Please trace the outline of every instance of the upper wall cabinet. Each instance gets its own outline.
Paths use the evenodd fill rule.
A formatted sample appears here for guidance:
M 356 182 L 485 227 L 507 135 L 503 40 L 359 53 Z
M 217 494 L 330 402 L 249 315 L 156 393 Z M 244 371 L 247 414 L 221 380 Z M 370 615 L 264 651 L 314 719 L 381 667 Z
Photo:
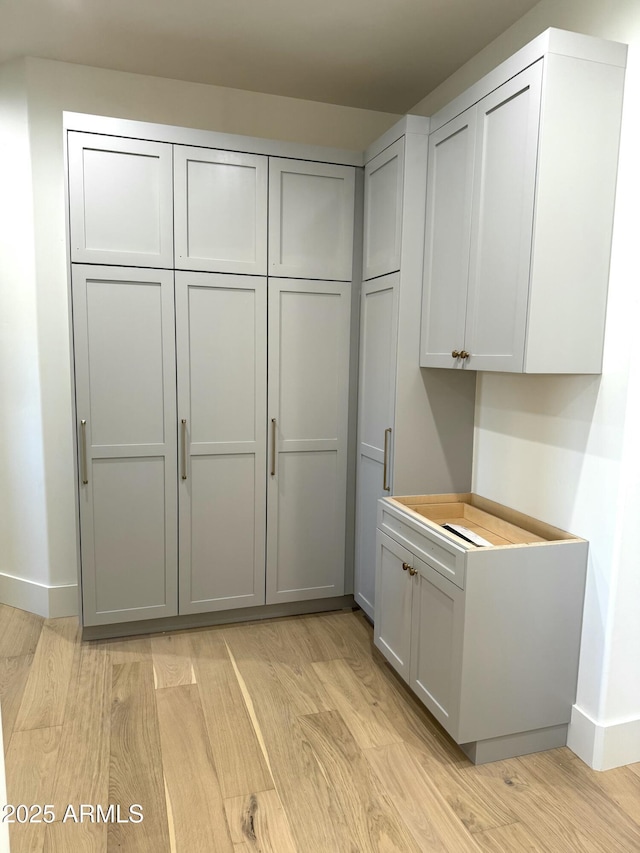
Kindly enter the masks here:
M 550 29 L 432 118 L 429 155 L 420 366 L 532 373 L 598 373 L 601 369 L 626 48 L 621 45 Z
M 172 268 L 173 261 L 172 145 L 164 143 L 72 132 L 68 138 L 71 256 L 72 262 Z
M 271 158 L 269 166 L 269 274 L 275 276 L 347 281 L 352 279 L 355 173 L 353 167 L 276 158 Z
M 263 275 L 267 273 L 267 157 L 263 156 L 202 148 L 174 146 L 175 202 L 175 248 L 176 268 L 191 270 Z
M 365 165 L 364 234 L 363 259 L 363 279 L 367 280 L 400 270 L 402 223 L 402 196 L 404 169 L 404 136 L 396 141 Z

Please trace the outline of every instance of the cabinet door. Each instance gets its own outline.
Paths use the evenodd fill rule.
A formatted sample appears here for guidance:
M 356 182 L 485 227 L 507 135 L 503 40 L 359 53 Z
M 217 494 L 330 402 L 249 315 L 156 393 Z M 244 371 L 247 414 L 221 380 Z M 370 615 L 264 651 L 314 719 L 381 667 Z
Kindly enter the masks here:
M 455 739 L 458 722 L 460 695 L 460 679 L 462 663 L 462 649 L 464 625 L 464 592 L 424 562 L 414 557 L 412 566 L 419 571 L 413 578 L 413 593 L 411 623 L 411 659 L 410 686 L 440 723 Z
M 269 455 L 267 541 L 267 604 L 342 595 L 344 588 L 347 428 L 349 361 L 350 285 L 337 283 L 271 279 L 269 283 L 268 385 L 269 389 Z
M 363 279 L 367 280 L 399 270 L 402 232 L 402 211 L 404 160 L 404 137 L 395 142 L 369 162 L 365 168 L 363 269 Z
M 429 141 L 424 270 L 420 365 L 434 367 L 461 367 L 465 362 L 452 356 L 453 351 L 464 349 L 465 326 L 472 205 L 476 111 L 474 106 L 430 135 Z
M 70 241 L 72 262 L 173 268 L 173 256 L 172 145 L 165 143 L 102 136 L 86 133 L 68 132 Z
M 355 599 L 371 619 L 374 615 L 375 587 L 377 500 L 392 490 L 393 427 L 394 423 L 397 344 L 399 273 L 394 273 L 363 284 L 361 299 L 360 364 L 358 422 L 358 444 L 356 498 L 356 526 Z
M 415 558 L 412 553 L 378 529 L 376 539 L 376 599 L 374 629 L 374 643 L 397 672 L 408 682 L 410 675 L 411 629 L 413 584 L 408 567 L 414 567 Z
M 175 145 L 174 151 L 175 199 L 175 255 L 177 268 L 216 272 L 267 275 L 267 158 L 263 156 Z
M 96 625 L 175 615 L 177 611 L 177 468 L 173 283 L 173 272 L 75 266 L 72 275 L 74 336 L 79 454 L 83 624 Z
M 541 87 L 542 63 L 538 62 L 479 102 L 474 203 L 465 348 L 470 354 L 467 365 L 473 369 L 522 372 L 523 366 L 532 237 Z
M 266 484 L 266 278 L 256 277 L 177 272 L 176 277 L 176 302 L 179 422 L 181 451 L 179 499 L 180 537 L 180 613 L 195 613 L 264 604 Z
M 271 275 L 347 281 L 352 280 L 355 172 L 353 167 L 275 158 L 269 159 L 269 270 Z

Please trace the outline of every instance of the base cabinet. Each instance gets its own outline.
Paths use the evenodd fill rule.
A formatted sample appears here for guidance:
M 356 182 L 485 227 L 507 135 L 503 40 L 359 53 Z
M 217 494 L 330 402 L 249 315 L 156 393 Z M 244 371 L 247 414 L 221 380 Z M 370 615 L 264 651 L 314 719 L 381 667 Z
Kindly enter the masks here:
M 464 494 L 381 499 L 378 510 L 374 643 L 443 727 L 476 764 L 564 745 L 577 683 L 577 671 L 588 542 L 472 494 Z M 492 543 L 480 548 L 442 529 L 444 523 L 461 524 Z

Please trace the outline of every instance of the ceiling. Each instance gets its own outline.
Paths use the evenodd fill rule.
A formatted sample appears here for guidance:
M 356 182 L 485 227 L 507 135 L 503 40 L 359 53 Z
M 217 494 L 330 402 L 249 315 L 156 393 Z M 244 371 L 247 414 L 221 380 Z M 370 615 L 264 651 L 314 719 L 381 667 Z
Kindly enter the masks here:
M 26 55 L 50 59 L 397 113 L 404 113 L 539 1 L 533 0 L 295 0 L 0 0 L 0 62 Z

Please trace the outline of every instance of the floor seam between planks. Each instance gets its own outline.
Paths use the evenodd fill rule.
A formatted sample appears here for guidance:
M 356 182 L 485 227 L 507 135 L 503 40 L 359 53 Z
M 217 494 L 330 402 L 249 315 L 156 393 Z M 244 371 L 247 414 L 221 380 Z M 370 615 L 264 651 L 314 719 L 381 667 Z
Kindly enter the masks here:
M 275 779 L 271 765 L 263 734 L 255 712 L 252 700 L 244 679 L 240 672 L 233 654 L 225 638 L 222 639 L 224 643 L 243 697 L 244 702 L 266 764 L 272 779 L 275 785 Z

